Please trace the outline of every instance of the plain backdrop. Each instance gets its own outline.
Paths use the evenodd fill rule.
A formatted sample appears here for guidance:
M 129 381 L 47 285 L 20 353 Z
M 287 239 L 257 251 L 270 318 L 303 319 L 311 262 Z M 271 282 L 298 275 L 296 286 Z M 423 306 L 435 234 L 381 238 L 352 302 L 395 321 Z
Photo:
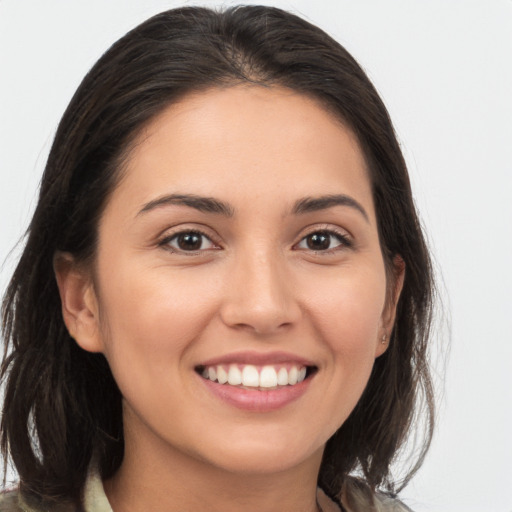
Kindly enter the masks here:
M 449 356 L 446 328 L 441 329 L 442 335 L 434 355 L 440 400 L 437 432 L 433 447 L 421 471 L 401 496 L 417 512 L 512 512 L 512 269 L 512 0 L 360 0 L 263 1 L 257 2 L 282 7 L 299 14 L 325 29 L 345 46 L 365 68 L 387 104 L 407 160 L 418 206 L 442 279 L 441 287 L 446 310 L 445 320 L 451 318 L 451 348 Z M 35 202 L 38 183 L 57 123 L 82 77 L 107 47 L 132 27 L 158 11 L 192 2 L 153 0 L 0 0 L 0 262 L 5 260 L 27 226 Z M 15 249 L 0 273 L 0 290 L 4 290 L 18 253 Z M 202 5 L 230 5 L 234 2 L 206 2 Z

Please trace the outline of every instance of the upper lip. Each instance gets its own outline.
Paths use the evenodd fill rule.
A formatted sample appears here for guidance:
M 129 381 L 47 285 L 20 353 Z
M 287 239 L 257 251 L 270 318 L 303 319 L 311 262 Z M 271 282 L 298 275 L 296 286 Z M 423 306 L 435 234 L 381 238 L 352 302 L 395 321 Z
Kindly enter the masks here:
M 275 352 L 263 353 L 251 351 L 245 351 L 243 352 L 237 352 L 224 355 L 209 359 L 200 363 L 199 366 L 203 367 L 227 364 L 249 364 L 257 366 L 271 365 L 286 364 L 284 363 L 294 364 L 302 366 L 316 366 L 312 361 L 291 353 L 283 352 Z

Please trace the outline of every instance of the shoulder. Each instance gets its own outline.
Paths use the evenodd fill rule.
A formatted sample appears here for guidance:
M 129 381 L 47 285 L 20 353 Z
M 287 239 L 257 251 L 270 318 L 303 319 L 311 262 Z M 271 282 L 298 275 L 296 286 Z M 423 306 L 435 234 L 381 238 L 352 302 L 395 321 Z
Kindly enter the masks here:
M 67 502 L 43 501 L 39 498 L 26 496 L 25 494 L 20 492 L 18 488 L 2 492 L 0 489 L 0 512 L 113 512 L 104 491 L 102 481 L 97 471 L 90 470 L 84 488 L 83 504 L 79 505 L 74 505 Z
M 376 498 L 377 506 L 376 510 L 384 512 L 414 512 L 398 499 L 389 497 L 389 496 L 377 494 Z
M 0 492 L 0 512 L 78 512 L 75 506 L 69 505 L 64 505 L 43 503 L 24 499 L 17 488 L 13 490 Z
M 12 490 L 10 491 L 5 491 L 0 493 L 0 512 L 24 512 L 24 510 L 20 505 L 18 499 L 18 490 Z
M 341 501 L 346 512 L 414 512 L 399 500 L 382 492 L 372 492 L 366 483 L 354 478 L 348 478 L 343 487 Z

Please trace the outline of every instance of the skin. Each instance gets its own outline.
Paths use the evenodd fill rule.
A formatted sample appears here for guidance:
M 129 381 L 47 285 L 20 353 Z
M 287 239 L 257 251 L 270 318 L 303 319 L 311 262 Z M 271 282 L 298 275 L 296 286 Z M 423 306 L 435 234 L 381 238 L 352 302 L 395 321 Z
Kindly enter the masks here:
M 363 154 L 353 133 L 310 98 L 279 87 L 237 86 L 192 94 L 164 111 L 145 128 L 134 146 L 121 181 L 114 190 L 99 223 L 99 243 L 94 268 L 81 268 L 69 254 L 59 254 L 55 264 L 66 326 L 83 349 L 105 354 L 123 396 L 126 451 L 121 468 L 104 486 L 114 511 L 173 510 L 250 511 L 314 511 L 316 480 L 325 443 L 352 412 L 367 383 L 374 361 L 387 348 L 380 339 L 391 331 L 403 273 L 399 271 L 396 283 L 388 283 L 379 241 L 370 184 Z M 212 395 L 195 369 L 206 360 L 243 351 L 270 356 L 280 350 L 314 363 L 316 371 L 303 395 L 273 412 L 244 411 Z M 230 215 L 204 211 L 182 204 L 154 204 L 168 194 L 191 194 L 215 199 L 229 205 Z M 335 205 L 301 213 L 293 212 L 298 200 L 336 194 L 348 196 L 355 204 Z M 199 251 L 180 250 L 175 234 L 199 229 L 205 234 Z M 310 249 L 311 234 L 321 232 L 327 237 L 328 249 Z

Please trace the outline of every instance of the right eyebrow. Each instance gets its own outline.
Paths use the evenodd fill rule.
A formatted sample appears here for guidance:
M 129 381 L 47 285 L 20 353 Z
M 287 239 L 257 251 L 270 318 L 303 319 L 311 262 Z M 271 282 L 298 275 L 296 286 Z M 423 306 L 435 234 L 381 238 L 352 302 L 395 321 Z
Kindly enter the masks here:
M 138 212 L 137 216 L 144 214 L 155 209 L 171 205 L 182 205 L 193 208 L 202 212 L 219 214 L 228 217 L 232 217 L 234 213 L 234 209 L 229 204 L 219 200 L 209 197 L 200 196 L 191 194 L 171 194 L 169 195 L 165 195 L 149 202 Z

